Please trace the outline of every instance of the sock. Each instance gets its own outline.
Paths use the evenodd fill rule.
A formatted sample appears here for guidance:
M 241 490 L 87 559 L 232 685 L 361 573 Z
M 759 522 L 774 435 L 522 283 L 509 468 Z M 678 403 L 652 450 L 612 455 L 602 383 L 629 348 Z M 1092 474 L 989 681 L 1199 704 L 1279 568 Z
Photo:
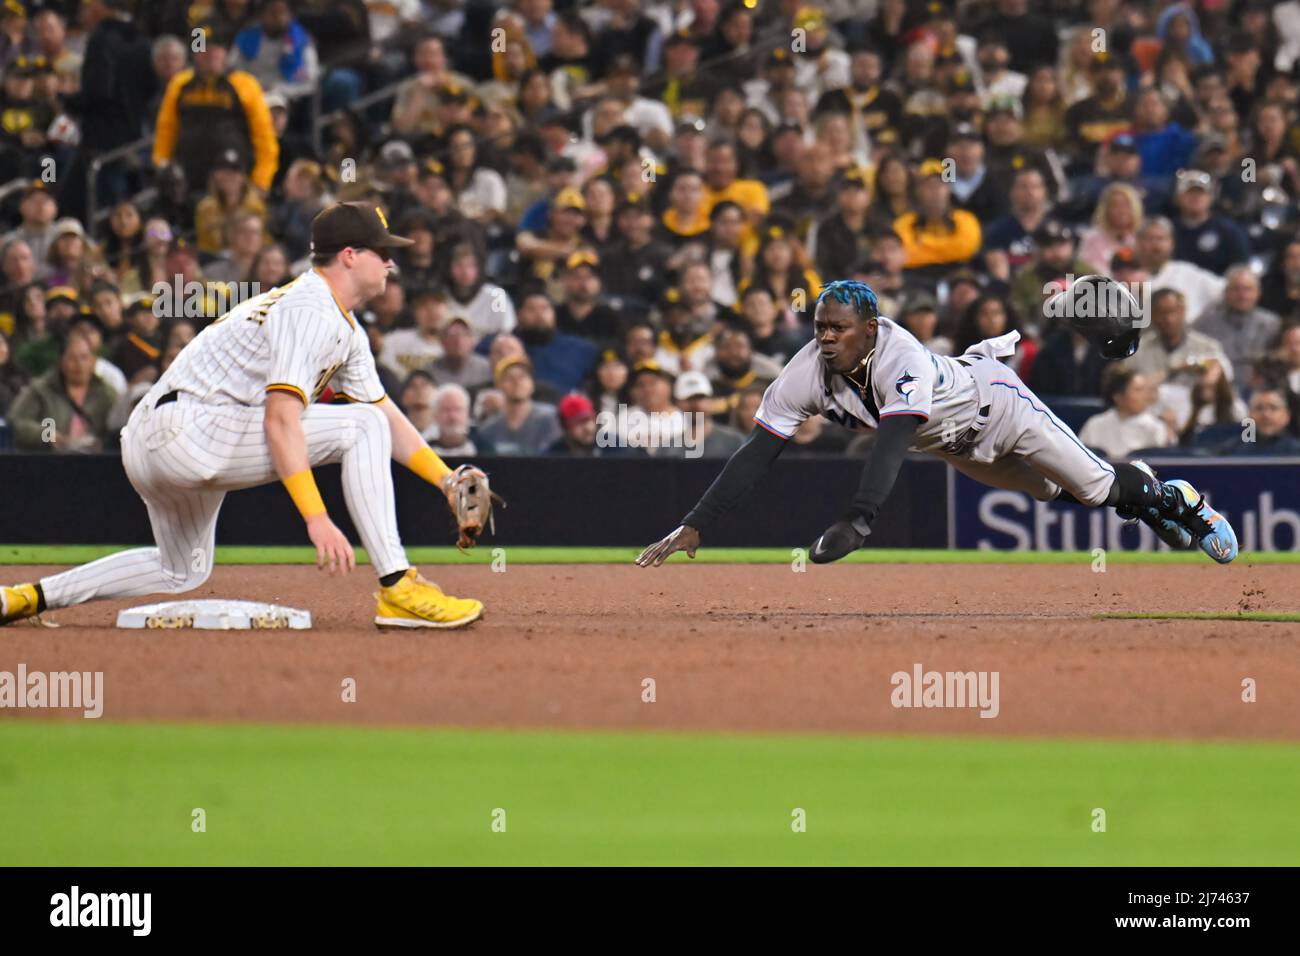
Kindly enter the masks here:
M 1158 480 L 1154 480 L 1140 469 L 1129 463 L 1114 463 L 1115 479 L 1108 493 L 1106 505 L 1118 508 L 1131 508 L 1156 507 L 1167 513 L 1177 513 L 1180 509 L 1174 504 L 1178 499 L 1177 493 L 1172 489 L 1166 490 Z
M 383 576 L 379 578 L 381 585 L 386 588 L 394 585 L 404 577 L 408 569 L 404 569 Z
M 37 614 L 44 613 L 47 609 L 47 605 L 42 586 L 39 582 L 35 582 L 34 588 L 38 598 L 37 605 Z

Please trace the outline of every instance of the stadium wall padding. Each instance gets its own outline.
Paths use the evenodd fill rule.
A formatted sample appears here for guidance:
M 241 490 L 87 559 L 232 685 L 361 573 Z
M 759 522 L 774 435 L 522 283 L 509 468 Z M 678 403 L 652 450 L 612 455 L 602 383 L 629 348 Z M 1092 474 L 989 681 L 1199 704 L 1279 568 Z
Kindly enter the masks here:
M 721 460 L 522 458 L 476 459 L 492 478 L 492 486 L 509 504 L 497 513 L 497 535 L 484 541 L 503 545 L 644 546 L 671 531 L 719 473 Z M 0 544 L 152 544 L 145 506 L 130 485 L 118 456 L 2 455 L 0 465 Z M 747 500 L 704 539 L 707 546 L 807 547 L 838 516 L 857 486 L 862 458 L 781 458 Z M 868 542 L 874 547 L 945 547 L 948 537 L 946 466 L 936 461 L 908 460 Z M 219 545 L 307 545 L 301 520 L 279 483 L 228 494 L 218 522 Z M 448 509 L 438 493 L 403 467 L 394 467 L 400 533 L 407 545 L 448 545 L 455 537 Z M 338 465 L 316 468 L 322 494 L 332 516 L 353 542 L 357 540 L 344 504 Z

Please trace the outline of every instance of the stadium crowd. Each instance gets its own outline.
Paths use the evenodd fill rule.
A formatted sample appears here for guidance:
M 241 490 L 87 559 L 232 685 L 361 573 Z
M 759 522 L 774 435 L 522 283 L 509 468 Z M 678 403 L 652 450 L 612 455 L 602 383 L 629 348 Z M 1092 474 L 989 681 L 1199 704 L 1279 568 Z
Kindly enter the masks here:
M 810 336 L 813 305 L 824 281 L 857 277 L 877 290 L 883 309 L 937 353 L 959 353 L 978 340 L 1018 328 L 1017 371 L 1091 446 L 1113 457 L 1173 446 L 1192 454 L 1300 454 L 1300 2 L 787 0 L 4 0 L 0 13 L 0 203 L 10 223 L 0 242 L 0 448 L 61 452 L 111 449 L 130 410 L 181 349 L 234 298 L 283 284 L 310 267 L 310 220 L 330 201 L 363 200 L 382 208 L 394 231 L 411 238 L 387 290 L 361 313 L 387 390 L 444 455 L 682 455 L 689 439 L 710 456 L 730 455 L 750 428 L 765 386 Z M 1134 357 L 1111 363 L 1042 307 L 1068 276 L 1095 272 L 1148 285 L 1150 324 Z M 800 428 L 787 453 L 858 452 L 864 439 L 818 418 Z

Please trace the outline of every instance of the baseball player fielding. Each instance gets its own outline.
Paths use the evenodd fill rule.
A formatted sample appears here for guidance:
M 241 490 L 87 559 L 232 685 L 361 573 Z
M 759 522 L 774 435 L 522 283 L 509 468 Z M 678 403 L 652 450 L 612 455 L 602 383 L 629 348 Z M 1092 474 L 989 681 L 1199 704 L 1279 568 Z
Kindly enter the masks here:
M 827 285 L 817 299 L 812 340 L 796 353 L 764 394 L 751 434 L 679 527 L 639 554 L 638 566 L 657 566 L 677 550 L 693 558 L 704 534 L 757 483 L 802 422 L 818 414 L 853 429 L 875 429 L 876 436 L 858 487 L 842 515 L 813 542 L 808 555 L 814 563 L 832 563 L 862 546 L 894 483 L 907 449 L 934 454 L 969 476 L 991 487 L 1024 492 L 1041 501 L 1061 500 L 1093 507 L 1114 507 L 1123 518 L 1145 522 L 1170 548 L 1189 549 L 1197 545 L 1217 563 L 1228 564 L 1239 550 L 1233 527 L 1185 480 L 1160 481 L 1146 463 L 1106 462 L 1092 453 L 1000 359 L 1012 355 L 1019 332 L 980 342 L 958 357 L 934 355 L 899 324 L 879 314 L 876 294 L 864 283 L 840 279 Z
M 146 505 L 157 546 L 124 551 L 34 582 L 0 589 L 0 625 L 89 601 L 163 593 L 178 594 L 201 586 L 212 572 L 217 515 L 227 492 L 282 481 L 302 515 L 320 567 L 342 574 L 356 567 L 352 546 L 327 514 L 312 473 L 313 467 L 340 462 L 347 508 L 380 581 L 375 623 L 380 627 L 461 628 L 480 618 L 484 607 L 478 600 L 449 597 L 410 566 L 398 534 L 390 459 L 395 459 L 443 492 L 455 509 L 464 482 L 483 477 L 481 472 L 464 466 L 453 473 L 383 391 L 366 336 L 352 310 L 383 292 L 392 268 L 391 251 L 412 242 L 390 234 L 381 210 L 358 203 L 340 203 L 323 210 L 312 223 L 312 269 L 291 282 L 237 305 L 193 339 L 135 408 L 122 432 L 122 460 L 129 480 Z M 328 386 L 350 404 L 314 404 Z M 471 541 L 480 527 L 462 524 L 462 542 Z

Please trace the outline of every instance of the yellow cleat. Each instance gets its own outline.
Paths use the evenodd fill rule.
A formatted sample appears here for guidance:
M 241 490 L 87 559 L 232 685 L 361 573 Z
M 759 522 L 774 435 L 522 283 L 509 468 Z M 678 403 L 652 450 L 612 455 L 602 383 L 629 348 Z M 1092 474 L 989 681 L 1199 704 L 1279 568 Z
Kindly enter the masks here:
M 30 583 L 14 586 L 0 586 L 0 627 L 26 618 L 35 617 L 38 613 L 38 598 L 36 587 Z
M 444 594 L 440 588 L 425 579 L 412 567 L 395 585 L 383 588 L 376 594 L 377 604 L 376 625 L 380 627 L 429 628 L 452 629 L 466 626 L 479 619 L 483 612 L 483 604 L 477 600 L 456 598 Z

